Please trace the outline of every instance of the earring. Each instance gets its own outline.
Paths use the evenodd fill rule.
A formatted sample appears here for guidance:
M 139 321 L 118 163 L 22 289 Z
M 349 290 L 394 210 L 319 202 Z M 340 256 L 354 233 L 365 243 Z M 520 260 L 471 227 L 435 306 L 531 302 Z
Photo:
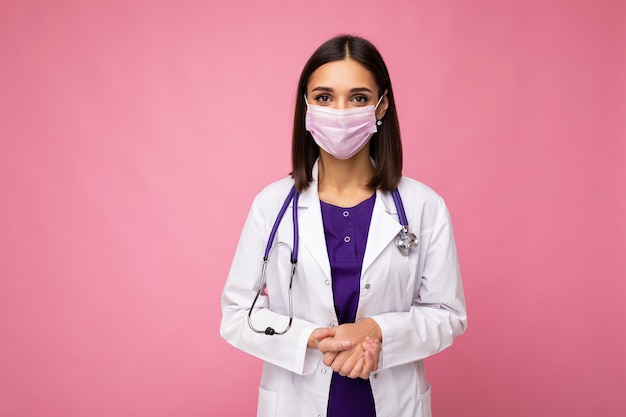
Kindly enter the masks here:
M 381 126 L 383 123 L 381 119 L 380 119 L 378 120 L 377 120 L 376 124 L 377 126 Z

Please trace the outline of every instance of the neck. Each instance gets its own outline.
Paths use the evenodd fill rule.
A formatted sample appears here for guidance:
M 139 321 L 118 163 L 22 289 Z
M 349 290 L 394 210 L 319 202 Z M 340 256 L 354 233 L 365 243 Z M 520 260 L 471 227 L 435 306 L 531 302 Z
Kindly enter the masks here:
M 373 167 L 369 155 L 369 150 L 366 146 L 358 154 L 351 158 L 346 160 L 337 159 L 322 151 L 320 153 L 320 159 L 318 165 L 318 195 L 321 200 L 331 204 L 346 207 L 355 205 L 370 197 L 374 190 L 368 185 L 372 178 L 373 172 Z

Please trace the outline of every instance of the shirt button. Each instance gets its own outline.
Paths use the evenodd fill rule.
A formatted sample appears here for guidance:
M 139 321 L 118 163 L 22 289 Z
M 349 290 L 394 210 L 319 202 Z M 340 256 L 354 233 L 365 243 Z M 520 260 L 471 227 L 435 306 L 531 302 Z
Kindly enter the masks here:
M 327 286 L 328 284 L 329 286 L 330 282 L 329 280 L 325 280 L 324 282 Z
M 326 369 L 321 369 L 321 373 L 324 374 L 326 373 Z
M 365 286 L 366 289 L 370 289 L 371 286 L 368 282 Z
M 348 211 L 344 211 L 343 214 L 344 217 L 348 217 L 350 213 Z
M 344 238 L 344 242 L 348 243 L 350 242 L 350 238 L 351 237 L 347 236 L 345 237 Z
M 331 322 L 330 324 L 329 322 L 329 327 L 334 327 L 335 325 L 335 324 Z
M 378 373 L 376 372 L 373 374 L 373 378 L 376 379 L 378 378 Z

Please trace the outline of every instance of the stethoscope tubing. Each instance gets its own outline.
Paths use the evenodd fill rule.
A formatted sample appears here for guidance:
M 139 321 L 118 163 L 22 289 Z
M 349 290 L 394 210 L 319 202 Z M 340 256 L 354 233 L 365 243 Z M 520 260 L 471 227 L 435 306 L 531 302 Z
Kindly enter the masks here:
M 298 251 L 299 235 L 298 210 L 297 210 L 299 194 L 294 184 L 281 207 L 271 230 L 263 257 L 263 261 L 259 286 L 247 316 L 248 325 L 254 332 L 269 335 L 280 335 L 284 334 L 291 328 L 293 321 L 292 286 L 296 270 Z M 293 241 L 291 256 L 291 266 L 289 286 L 289 321 L 285 329 L 279 332 L 273 328 L 268 326 L 265 330 L 260 330 L 254 327 L 251 316 L 258 299 L 261 293 L 265 288 L 267 266 L 273 242 L 279 226 L 285 214 L 290 203 L 292 203 Z M 411 248 L 417 247 L 419 239 L 414 234 L 409 232 L 408 222 L 402 200 L 397 188 L 392 191 L 392 195 L 398 214 L 398 218 L 402 228 L 395 240 L 398 248 L 402 255 L 407 256 Z
M 269 259 L 269 255 L 277 230 L 288 207 L 289 203 L 295 199 L 294 207 L 297 207 L 297 200 L 298 198 L 295 184 L 291 189 L 280 210 L 277 216 L 270 233 L 264 254 L 263 259 L 265 261 Z M 297 257 L 297 247 L 298 243 L 297 234 L 298 230 L 297 219 L 297 210 L 293 209 L 294 235 L 294 245 L 292 251 L 292 262 L 294 258 L 294 253 Z
M 396 207 L 398 214 L 399 221 L 402 226 L 408 229 L 408 221 L 401 197 L 397 188 L 395 188 L 392 192 L 392 197 L 396 206 Z
M 298 219 L 297 206 L 299 194 L 294 184 L 280 209 L 270 233 L 263 258 L 261 276 L 258 289 L 252 304 L 248 312 L 247 320 L 250 328 L 257 333 L 263 333 L 267 335 L 281 335 L 286 333 L 291 327 L 293 319 L 292 287 L 296 269 L 299 242 L 298 235 L 299 231 L 298 226 Z M 289 321 L 286 327 L 283 331 L 277 332 L 273 327 L 268 327 L 264 330 L 259 330 L 254 327 L 251 316 L 252 312 L 261 293 L 265 287 L 267 265 L 269 261 L 269 256 L 277 230 L 286 212 L 290 202 L 292 202 L 293 239 L 291 255 L 291 268 L 289 286 Z

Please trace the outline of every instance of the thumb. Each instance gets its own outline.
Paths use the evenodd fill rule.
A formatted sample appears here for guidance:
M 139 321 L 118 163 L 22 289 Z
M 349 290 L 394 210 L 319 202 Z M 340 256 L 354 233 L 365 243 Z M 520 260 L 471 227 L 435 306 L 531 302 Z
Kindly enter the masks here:
M 335 332 L 336 332 L 334 328 L 318 328 L 313 335 L 314 340 L 320 341 L 328 337 L 331 337 L 335 336 Z

